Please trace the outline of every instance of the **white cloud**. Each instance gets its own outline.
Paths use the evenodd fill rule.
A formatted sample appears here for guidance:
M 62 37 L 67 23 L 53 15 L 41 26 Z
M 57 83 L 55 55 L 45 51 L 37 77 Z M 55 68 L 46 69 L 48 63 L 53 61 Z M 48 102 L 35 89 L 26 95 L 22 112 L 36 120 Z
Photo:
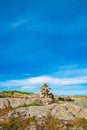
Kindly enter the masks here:
M 32 91 L 37 92 L 40 88 L 40 87 L 43 83 L 47 83 L 50 87 L 51 86 L 53 92 L 56 93 L 60 94 L 61 95 L 66 95 L 68 94 L 73 95 L 71 94 L 78 95 L 76 94 L 81 95 L 86 95 L 87 90 L 85 85 L 85 87 L 84 88 L 84 84 L 87 84 L 87 68 L 82 68 L 84 69 L 80 68 L 66 67 L 65 69 L 64 67 L 59 69 L 59 72 L 57 72 L 52 75 L 45 75 L 34 77 L 30 77 L 30 74 L 26 73 L 27 74 L 21 74 L 23 75 L 27 75 L 28 77 L 28 74 L 30 78 L 23 79 L 19 80 L 9 80 L 0 82 L 0 87 L 2 88 L 4 87 L 10 89 L 17 89 L 23 91 Z
M 87 76 L 87 68 L 80 68 L 77 66 L 62 66 L 57 68 L 59 69 L 57 70 L 60 70 L 53 74 L 59 77 L 80 77 L 84 76 L 82 77 Z
M 32 85 L 33 86 L 35 87 L 40 85 L 44 83 L 47 83 L 52 86 L 58 86 L 56 87 L 60 86 L 75 85 L 86 84 L 87 82 L 87 76 L 83 77 L 73 78 L 59 78 L 55 77 L 57 78 L 50 76 L 41 76 L 37 77 L 32 77 L 27 79 L 15 80 L 9 80 L 1 82 L 0 81 L 0 86 L 3 87 L 14 87 L 21 86 L 19 87 L 27 86 L 27 89 L 29 87 L 30 89 Z

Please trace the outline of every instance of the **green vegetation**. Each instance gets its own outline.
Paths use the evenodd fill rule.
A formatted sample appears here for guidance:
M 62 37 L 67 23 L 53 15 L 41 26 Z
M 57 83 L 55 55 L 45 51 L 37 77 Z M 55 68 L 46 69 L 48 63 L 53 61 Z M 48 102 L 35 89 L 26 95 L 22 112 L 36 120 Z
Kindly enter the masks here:
M 26 107 L 35 106 L 42 106 L 42 105 L 34 102 L 30 104 L 26 104 L 16 107 L 15 109 L 22 107 Z
M 24 118 L 26 119 L 20 118 L 12 118 L 5 122 L 0 122 L 0 125 L 2 129 L 7 130 L 23 130 L 31 125 L 37 124 L 36 120 L 30 117 L 28 118 Z
M 73 126 L 77 126 L 77 128 L 80 127 L 84 128 L 84 130 L 87 130 L 87 119 L 79 119 L 81 118 L 74 120 L 73 119 L 72 124 Z
M 8 124 L 7 123 L 6 129 L 8 130 L 12 130 L 10 129 L 14 130 L 18 130 L 21 126 L 21 121 L 18 119 L 12 118 Z
M 62 101 L 56 101 L 57 104 L 64 104 L 66 102 Z
M 33 103 L 35 102 L 32 103 L 27 105 L 25 103 L 24 107 L 35 106 L 43 106 L 37 103 Z
M 11 90 L 9 91 L 4 91 L 0 92 L 0 94 L 7 93 L 8 94 L 12 94 L 13 96 L 14 93 L 27 94 L 27 95 L 34 94 L 33 92 L 25 92 L 14 90 L 13 91 Z
M 25 130 L 32 128 L 30 127 L 34 126 L 39 130 L 65 130 L 63 129 L 67 130 L 71 129 L 69 130 L 78 130 L 82 129 L 87 130 L 87 120 L 85 119 L 78 119 L 71 121 L 68 122 L 70 123 L 65 123 L 61 120 L 57 119 L 56 118 L 49 115 L 50 116 L 46 117 L 42 124 L 38 124 L 38 120 L 37 122 L 34 118 L 30 117 L 26 118 L 20 118 L 22 117 L 18 118 L 12 118 L 7 120 L 9 121 L 1 122 L 0 123 L 0 127 L 1 125 L 2 129 L 7 130 L 23 130 L 27 129 Z
M 0 92 L 0 97 L 11 97 L 15 95 L 15 93 L 21 95 L 31 95 L 35 93 L 31 92 L 25 92 L 14 90 L 13 91 L 9 90 L 10 91 L 4 91 Z

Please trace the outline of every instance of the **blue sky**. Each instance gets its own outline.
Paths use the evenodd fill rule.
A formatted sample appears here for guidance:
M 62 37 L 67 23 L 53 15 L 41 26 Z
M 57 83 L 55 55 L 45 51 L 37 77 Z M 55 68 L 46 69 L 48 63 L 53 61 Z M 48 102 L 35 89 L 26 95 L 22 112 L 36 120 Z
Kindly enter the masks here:
M 30 0 L 1 0 L 0 3 L 0 91 L 7 90 L 15 90 L 30 91 L 39 92 L 39 87 L 40 89 L 41 84 L 46 83 L 52 88 L 52 92 L 61 95 L 87 95 L 87 0 Z

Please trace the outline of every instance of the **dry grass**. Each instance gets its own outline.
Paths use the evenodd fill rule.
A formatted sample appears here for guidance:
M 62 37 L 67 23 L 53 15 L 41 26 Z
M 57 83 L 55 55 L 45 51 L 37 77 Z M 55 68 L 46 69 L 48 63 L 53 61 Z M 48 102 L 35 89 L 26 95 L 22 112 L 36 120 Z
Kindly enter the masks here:
M 82 119 L 80 118 L 75 120 L 74 120 L 71 122 L 73 126 L 82 127 L 87 130 L 87 120 L 86 119 Z
M 83 119 L 77 119 L 73 121 L 70 121 L 69 124 L 64 124 L 64 122 L 62 122 L 62 121 L 55 118 L 49 115 L 50 116 L 46 117 L 45 122 L 41 123 L 43 124 L 38 124 L 38 123 L 35 119 L 30 117 L 26 118 L 22 119 L 24 118 L 11 118 L 4 122 L 1 122 L 0 125 L 5 130 L 29 130 L 29 128 L 32 128 L 30 127 L 34 126 L 38 129 L 36 130 L 65 130 L 63 129 L 67 130 L 74 128 L 76 129 L 74 130 L 78 130 L 80 127 L 84 129 L 85 130 L 87 130 L 87 120 Z
M 36 124 L 36 120 L 32 118 L 28 117 L 30 118 L 24 118 L 26 119 L 20 118 L 11 118 L 4 122 L 0 122 L 0 127 L 1 125 L 4 130 L 25 130 L 26 127 Z
M 0 116 L 3 116 L 10 112 L 12 109 L 11 107 L 8 107 L 2 110 L 0 110 Z

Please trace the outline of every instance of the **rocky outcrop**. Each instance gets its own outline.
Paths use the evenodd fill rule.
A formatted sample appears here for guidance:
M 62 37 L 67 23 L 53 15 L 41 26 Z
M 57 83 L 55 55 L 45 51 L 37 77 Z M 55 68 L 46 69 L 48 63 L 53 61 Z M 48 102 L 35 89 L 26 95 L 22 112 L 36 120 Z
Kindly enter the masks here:
M 51 115 L 62 120 L 73 120 L 77 118 L 86 118 L 87 120 L 87 106 L 85 109 L 84 106 L 81 107 L 78 105 L 73 104 L 75 103 L 69 102 L 67 103 L 66 103 L 62 105 L 58 105 L 55 107 L 54 108 L 52 111 Z M 86 103 L 87 105 L 87 100 Z
M 73 103 L 85 109 L 87 109 L 87 100 L 78 100 Z
M 35 104 L 39 106 L 40 105 L 44 105 L 53 103 L 52 99 L 48 98 L 0 98 L 0 110 L 2 110 L 8 107 L 15 108 L 19 107 L 20 106 L 26 106 L 30 105 Z
M 28 116 L 33 117 L 37 119 L 40 119 L 45 117 L 50 114 L 50 112 L 53 106 L 49 105 L 50 106 L 32 106 L 24 108 L 25 107 L 18 108 L 14 111 L 12 111 L 9 115 L 9 117 L 20 117 L 18 116 L 23 117 L 30 117 Z
M 0 98 L 0 110 L 4 109 L 10 106 L 11 108 L 15 108 L 21 106 L 28 105 L 33 103 L 38 105 L 42 105 L 42 102 L 40 98 Z
M 73 115 L 68 111 L 64 105 L 58 105 L 55 107 L 54 108 L 51 113 L 51 115 L 55 117 L 56 118 L 63 120 L 69 120 L 74 119 Z
M 56 118 L 63 120 L 73 120 L 79 118 L 83 118 L 87 119 L 87 100 L 83 101 L 85 100 L 80 101 L 70 102 L 71 101 L 67 102 L 66 102 L 62 104 L 53 103 L 49 105 L 46 105 L 46 104 L 42 106 L 41 105 L 43 101 L 39 98 L 34 98 L 28 99 L 22 98 L 24 99 L 20 99 L 14 98 L 16 99 L 8 98 L 2 98 L 4 99 L 0 99 L 0 109 L 4 109 L 9 106 L 11 106 L 13 109 L 11 111 L 4 115 L 0 117 L 0 120 L 4 120 L 10 117 L 15 117 L 13 118 L 22 117 L 24 118 L 29 117 L 33 117 L 39 121 L 41 121 L 45 119 L 48 115 L 50 115 Z M 40 106 L 29 106 L 25 107 L 25 106 L 23 107 L 24 104 L 32 104 L 34 102 L 38 104 L 40 104 Z

